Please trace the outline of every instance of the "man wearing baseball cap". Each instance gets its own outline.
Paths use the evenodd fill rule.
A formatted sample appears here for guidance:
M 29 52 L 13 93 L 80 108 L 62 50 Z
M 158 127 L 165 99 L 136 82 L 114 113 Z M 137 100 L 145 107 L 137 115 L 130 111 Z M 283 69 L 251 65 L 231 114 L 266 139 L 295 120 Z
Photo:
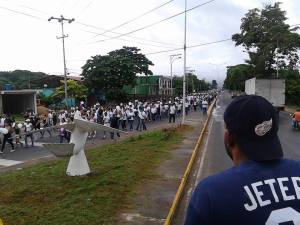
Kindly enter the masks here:
M 253 95 L 247 96 L 238 96 L 231 102 L 224 113 L 225 129 L 224 142 L 226 151 L 232 160 L 235 166 L 223 172 L 206 178 L 199 183 L 194 192 L 189 205 L 185 223 L 187 225 L 274 225 L 289 224 L 300 225 L 300 163 L 296 161 L 284 159 L 280 141 L 277 134 L 278 128 L 278 118 L 272 106 L 267 100 L 262 97 Z

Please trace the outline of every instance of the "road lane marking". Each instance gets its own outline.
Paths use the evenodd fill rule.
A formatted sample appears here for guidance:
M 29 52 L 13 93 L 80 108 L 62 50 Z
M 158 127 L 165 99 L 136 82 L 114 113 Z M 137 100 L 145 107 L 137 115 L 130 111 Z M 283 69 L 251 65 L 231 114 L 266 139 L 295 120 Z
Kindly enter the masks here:
M 207 148 L 210 137 L 212 126 L 214 122 L 214 119 L 216 118 L 212 118 L 211 123 L 209 125 L 208 132 L 204 147 L 203 152 L 200 163 L 199 168 L 197 172 L 196 179 L 194 184 L 194 188 L 197 185 L 200 179 L 200 175 L 201 175 L 204 164 L 204 160 L 206 157 L 207 149 L 209 148 Z
M 22 161 L 9 160 L 5 159 L 0 159 L 0 166 L 2 166 L 6 167 L 15 165 L 23 163 Z
M 204 159 L 206 156 L 207 148 L 209 137 L 209 136 L 211 132 L 212 125 L 214 121 L 214 116 L 209 123 L 208 132 L 205 132 L 207 136 L 206 137 L 206 138 L 203 151 L 202 154 L 201 161 L 200 159 L 199 169 L 197 171 L 196 178 L 194 184 L 188 189 L 187 193 L 187 197 L 188 201 L 185 202 L 185 209 L 187 209 L 190 201 L 189 200 L 193 192 L 199 181 L 200 174 L 202 171 L 202 170 L 204 163 Z M 214 114 L 215 108 L 214 111 L 213 110 L 212 115 Z

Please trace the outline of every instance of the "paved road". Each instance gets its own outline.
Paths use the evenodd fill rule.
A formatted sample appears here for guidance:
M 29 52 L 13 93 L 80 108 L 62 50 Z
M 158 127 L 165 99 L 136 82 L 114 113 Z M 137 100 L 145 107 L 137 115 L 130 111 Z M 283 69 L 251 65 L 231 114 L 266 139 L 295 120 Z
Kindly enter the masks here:
M 211 126 L 207 140 L 206 139 L 207 143 L 204 149 L 203 156 L 202 164 L 199 172 L 197 182 L 203 178 L 209 175 L 216 173 L 225 169 L 233 165 L 225 152 L 223 139 L 224 133 L 224 129 L 223 114 L 226 107 L 231 101 L 230 95 L 228 93 L 224 92 L 219 98 L 216 109 L 214 110 L 213 115 L 210 126 Z M 279 122 L 279 136 L 284 152 L 285 157 L 292 159 L 300 160 L 300 131 L 293 131 L 291 128 L 291 118 L 288 112 L 281 112 Z
M 208 133 L 205 140 L 198 158 L 195 163 L 195 167 L 191 174 L 191 179 L 188 184 L 186 192 L 181 203 L 173 224 L 176 225 L 183 224 L 187 206 L 193 190 L 198 183 L 204 178 L 208 176 L 222 171 L 232 166 L 233 165 L 230 159 L 227 155 L 224 147 L 224 143 L 223 139 L 224 135 L 224 127 L 223 114 L 226 107 L 231 102 L 231 97 L 228 92 L 223 92 L 219 97 L 215 109 L 214 109 L 212 118 L 208 128 Z M 280 112 L 279 131 L 279 135 L 284 152 L 285 158 L 300 160 L 300 131 L 293 131 L 291 127 L 291 118 L 288 112 Z
M 0 170 L 6 170 L 7 167 L 17 165 L 29 161 L 49 158 L 53 158 L 53 154 L 42 147 L 42 143 L 58 143 L 59 141 L 57 132 L 53 133 L 51 138 L 46 131 L 44 139 L 40 139 L 40 133 L 35 134 L 35 140 L 34 147 L 25 148 L 21 147 L 16 147 L 16 151 L 11 153 L 10 151 L 11 147 L 7 144 L 5 149 L 4 154 L 0 154 Z M 168 123 L 168 117 L 160 121 L 150 122 L 146 122 L 147 129 L 152 129 L 158 126 L 161 126 Z M 97 132 L 97 137 L 94 139 L 87 139 L 87 145 L 91 145 L 96 142 L 97 143 L 102 142 L 103 132 Z M 181 117 L 177 117 L 176 120 L 177 124 L 180 120 L 181 122 Z M 137 124 L 135 120 L 134 127 L 135 129 Z M 107 139 L 109 139 L 109 135 L 107 135 Z M 31 144 L 30 139 L 28 144 Z M 190 118 L 188 114 L 187 119 Z M 199 111 L 194 113 L 200 113 Z M 132 131 L 135 132 L 140 132 L 138 131 Z

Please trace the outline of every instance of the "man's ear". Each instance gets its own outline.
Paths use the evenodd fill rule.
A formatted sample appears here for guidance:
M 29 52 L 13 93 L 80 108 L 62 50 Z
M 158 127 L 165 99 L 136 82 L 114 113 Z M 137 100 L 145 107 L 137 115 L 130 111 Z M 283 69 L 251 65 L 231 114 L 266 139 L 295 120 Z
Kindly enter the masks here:
M 226 139 L 229 146 L 229 147 L 233 148 L 235 145 L 235 139 L 233 134 L 229 133 L 229 132 L 226 128 L 225 130 L 225 139 Z

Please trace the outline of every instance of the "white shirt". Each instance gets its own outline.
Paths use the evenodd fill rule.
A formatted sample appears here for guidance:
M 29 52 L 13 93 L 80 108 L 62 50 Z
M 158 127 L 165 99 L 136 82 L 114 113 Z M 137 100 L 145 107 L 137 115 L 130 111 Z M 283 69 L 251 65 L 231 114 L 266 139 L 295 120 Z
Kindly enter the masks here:
M 202 103 L 202 108 L 207 108 L 208 107 L 208 103 L 205 99 Z
M 152 107 L 151 109 L 151 113 L 154 114 L 158 113 L 157 112 L 157 108 L 156 107 Z
M 176 108 L 173 104 L 172 106 L 171 104 L 169 113 L 171 114 L 175 114 Z
M 32 131 L 32 124 L 30 123 L 25 123 L 25 131 L 28 132 Z
M 4 124 L 5 118 L 1 118 L 0 122 L 0 126 L 2 126 L 3 128 Z
M 52 113 L 48 113 L 48 118 L 51 119 L 53 118 L 53 114 Z
M 106 117 L 105 115 L 103 116 L 104 126 L 110 127 L 110 117 L 108 113 L 107 113 Z
M 147 114 L 143 111 L 139 111 L 138 115 L 140 119 L 145 119 L 147 116 Z
M 134 113 L 132 112 L 128 112 L 127 115 L 129 120 L 134 120 Z

